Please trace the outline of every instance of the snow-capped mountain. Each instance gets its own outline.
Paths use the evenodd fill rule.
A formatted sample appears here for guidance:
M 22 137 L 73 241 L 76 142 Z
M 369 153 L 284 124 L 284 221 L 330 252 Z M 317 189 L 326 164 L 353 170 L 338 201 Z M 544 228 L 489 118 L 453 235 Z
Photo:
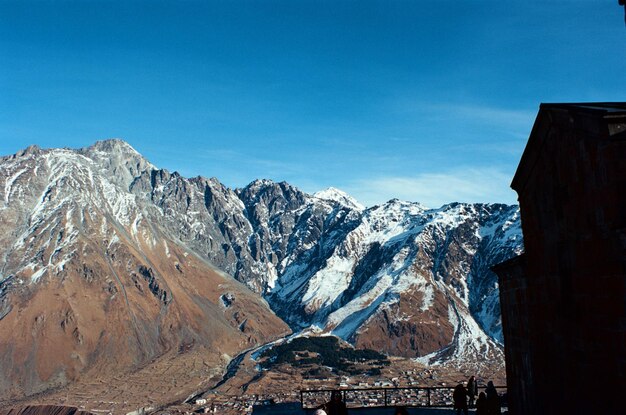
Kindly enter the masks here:
M 82 150 L 29 148 L 17 154 L 0 159 L 0 248 L 0 407 L 5 396 L 22 397 L 84 379 L 109 383 L 113 377 L 120 380 L 149 364 L 171 367 L 170 374 L 183 380 L 190 370 L 179 362 L 196 359 L 219 372 L 228 362 L 228 358 L 245 349 L 289 333 L 288 327 L 272 313 L 266 302 L 239 282 L 221 272 L 171 234 L 161 224 L 164 213 L 128 190 L 139 174 L 156 169 L 126 143 L 117 140 L 101 142 Z M 163 398 L 162 387 L 157 378 L 144 381 L 145 390 Z M 197 387 L 197 380 L 189 387 Z
M 333 188 L 309 195 L 286 183 L 257 180 L 242 189 L 230 190 L 214 179 L 188 179 L 159 170 L 145 173 L 130 186 L 132 191 L 151 201 L 165 213 L 164 220 L 170 231 L 195 250 L 266 298 L 274 311 L 296 330 L 316 326 L 361 346 L 368 346 L 405 356 L 420 356 L 446 348 L 458 339 L 483 339 L 496 351 L 502 338 L 496 277 L 488 267 L 520 252 L 522 244 L 518 207 L 498 204 L 450 204 L 438 209 L 428 209 L 419 204 L 395 200 L 367 209 L 343 192 Z
M 229 189 L 214 178 L 188 178 L 155 167 L 122 140 L 108 140 L 80 150 L 61 149 L 45 150 L 34 147 L 0 159 L 0 244 L 3 248 L 0 266 L 0 327 L 20 323 L 20 310 L 30 310 L 41 286 L 62 288 L 69 280 L 93 290 L 88 297 L 103 302 L 101 321 L 124 321 L 125 336 L 154 339 L 141 346 L 139 339 L 135 348 L 150 357 L 165 349 L 157 345 L 167 331 L 162 324 L 175 307 L 178 320 L 201 321 L 216 314 L 226 336 L 234 326 L 232 350 L 271 337 L 287 329 L 258 298 L 210 267 L 215 267 L 238 280 L 266 299 L 272 310 L 295 330 L 311 327 L 340 336 L 360 347 L 369 347 L 397 355 L 419 357 L 430 362 L 491 356 L 501 362 L 501 335 L 497 282 L 489 267 L 522 251 L 522 240 L 518 207 L 498 204 L 451 204 L 432 210 L 419 204 L 395 200 L 366 209 L 344 192 L 333 188 L 309 195 L 288 184 L 258 179 L 242 189 Z M 191 330 L 178 325 L 169 342 L 173 344 L 184 337 L 209 346 L 209 328 L 193 324 Z M 53 294 L 65 305 L 57 313 L 72 307 L 82 289 Z M 144 311 L 159 322 L 152 326 L 140 317 Z M 110 317 L 119 308 L 131 318 Z M 99 333 L 96 329 L 88 341 L 96 347 Z M 0 351 L 5 354 L 12 346 L 5 342 Z M 5 363 L 4 373 L 15 368 Z M 230 297 L 239 299 L 232 308 Z
M 290 233 L 287 251 L 276 250 L 275 278 L 265 294 L 275 312 L 296 329 L 314 325 L 361 346 L 405 356 L 422 356 L 445 348 L 455 352 L 475 350 L 474 357 L 484 354 L 476 344 L 483 342 L 493 353 L 499 353 L 499 347 L 491 340 L 501 341 L 498 295 L 496 277 L 489 269 L 490 265 L 513 255 L 521 250 L 522 244 L 517 206 L 474 204 L 451 204 L 438 209 L 427 209 L 418 204 L 395 200 L 363 211 L 348 208 L 341 204 L 321 204 L 317 199 L 305 197 L 306 202 L 290 214 L 296 224 Z M 256 232 L 272 235 L 280 234 L 262 227 Z M 276 242 L 286 239 L 281 235 Z M 278 223 L 271 219 L 266 223 Z

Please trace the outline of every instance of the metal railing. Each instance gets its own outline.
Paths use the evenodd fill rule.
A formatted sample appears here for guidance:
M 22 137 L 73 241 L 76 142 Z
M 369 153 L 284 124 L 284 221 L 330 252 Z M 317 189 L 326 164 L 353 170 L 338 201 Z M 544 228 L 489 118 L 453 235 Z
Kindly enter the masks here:
M 454 386 L 436 386 L 434 387 L 394 387 L 360 388 L 323 389 L 315 390 L 300 390 L 301 409 L 314 409 L 330 401 L 331 393 L 336 390 L 340 392 L 345 403 L 348 408 L 366 408 L 403 406 L 408 407 L 452 407 Z M 496 386 L 502 406 L 506 406 L 506 386 Z M 487 386 L 479 386 L 479 393 L 484 390 Z

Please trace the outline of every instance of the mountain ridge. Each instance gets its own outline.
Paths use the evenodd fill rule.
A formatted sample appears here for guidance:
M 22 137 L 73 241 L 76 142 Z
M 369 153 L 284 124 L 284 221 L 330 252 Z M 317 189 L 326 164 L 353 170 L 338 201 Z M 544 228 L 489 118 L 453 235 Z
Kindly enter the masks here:
M 227 315 L 222 331 L 248 332 L 248 345 L 287 331 L 262 304 L 266 304 L 295 331 L 306 330 L 334 334 L 356 346 L 377 349 L 389 354 L 422 359 L 427 364 L 485 360 L 503 364 L 497 283 L 488 266 L 518 254 L 523 248 L 517 205 L 452 203 L 431 210 L 420 204 L 395 199 L 366 209 L 344 192 L 332 188 L 310 195 L 287 183 L 259 179 L 240 189 L 230 189 L 215 178 L 187 177 L 154 166 L 123 140 L 104 140 L 82 149 L 41 149 L 34 146 L 0 160 L 0 202 L 0 226 L 7 231 L 0 238 L 0 245 L 6 248 L 0 271 L 0 327 L 15 312 L 9 295 L 21 287 L 66 280 L 105 282 L 106 287 L 117 287 L 140 296 L 150 295 L 150 307 L 141 299 L 126 302 L 126 309 L 154 307 L 156 316 L 176 307 L 178 316 L 219 311 Z M 210 302 L 187 294 L 207 285 L 202 273 L 227 282 L 215 269 L 221 270 L 264 298 L 260 300 L 229 283 L 229 288 L 212 295 Z M 193 338 L 201 345 L 210 334 L 198 326 L 175 342 Z M 124 323 L 136 339 L 143 330 L 154 330 L 143 323 L 133 326 L 132 318 Z M 230 292 L 242 300 L 236 311 L 225 306 Z M 160 348 L 149 343 L 144 356 L 155 355 Z

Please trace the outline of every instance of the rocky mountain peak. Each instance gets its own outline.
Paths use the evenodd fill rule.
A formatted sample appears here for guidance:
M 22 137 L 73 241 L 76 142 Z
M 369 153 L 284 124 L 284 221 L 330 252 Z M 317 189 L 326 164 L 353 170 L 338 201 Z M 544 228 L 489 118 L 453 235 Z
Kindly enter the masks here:
M 157 168 L 148 161 L 129 144 L 123 140 L 119 139 L 108 139 L 106 140 L 98 141 L 93 145 L 89 147 L 78 149 L 76 152 L 89 158 L 95 162 L 111 181 L 128 190 L 133 181 L 140 176 L 145 171 L 157 170 Z
M 367 209 L 368 217 L 379 221 L 383 221 L 384 226 L 388 226 L 389 224 L 404 220 L 408 220 L 412 217 L 421 216 L 430 210 L 419 203 L 403 201 L 395 198 L 383 204 Z
M 276 184 L 273 180 L 269 179 L 255 179 L 255 180 L 248 184 L 245 188 L 246 189 L 259 189 L 264 188 L 275 185 Z
M 319 199 L 335 201 L 336 202 L 343 206 L 360 211 L 362 211 L 366 208 L 361 204 L 354 198 L 349 195 L 345 192 L 341 190 L 334 187 L 330 187 L 328 188 L 317 192 L 312 195 Z
M 285 182 L 277 183 L 271 180 L 264 179 L 262 180 L 255 180 L 243 189 L 237 189 L 236 192 L 246 206 L 249 212 L 254 213 L 256 217 L 262 210 L 261 216 L 265 218 L 286 210 L 294 210 L 305 204 L 308 197 L 305 193 Z
M 31 145 L 25 149 L 20 151 L 15 155 L 19 157 L 20 157 L 32 155 L 36 155 L 41 154 L 42 150 L 39 146 L 35 145 Z
M 112 139 L 107 139 L 96 141 L 93 145 L 88 147 L 88 148 L 99 151 L 103 151 L 109 153 L 124 153 L 136 155 L 141 156 L 129 143 L 122 139 L 118 138 L 110 138 Z

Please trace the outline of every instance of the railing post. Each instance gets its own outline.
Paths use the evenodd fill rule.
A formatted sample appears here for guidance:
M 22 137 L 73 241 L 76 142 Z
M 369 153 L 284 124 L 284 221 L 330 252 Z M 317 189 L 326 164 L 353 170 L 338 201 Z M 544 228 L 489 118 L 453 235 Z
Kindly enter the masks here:
M 388 402 L 387 390 L 385 387 L 384 391 L 384 395 L 385 405 L 383 406 L 387 407 L 389 405 L 387 404 Z
M 431 390 L 429 387 L 427 390 L 427 397 L 428 403 L 428 407 L 431 407 Z

